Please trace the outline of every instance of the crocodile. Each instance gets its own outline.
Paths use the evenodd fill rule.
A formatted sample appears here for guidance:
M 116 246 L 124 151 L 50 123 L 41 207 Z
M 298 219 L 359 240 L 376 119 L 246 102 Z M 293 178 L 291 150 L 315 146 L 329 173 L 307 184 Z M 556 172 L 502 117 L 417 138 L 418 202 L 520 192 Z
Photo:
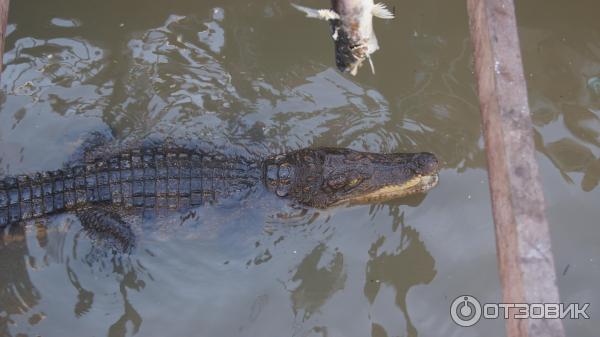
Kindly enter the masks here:
M 381 154 L 329 147 L 307 148 L 267 157 L 261 160 L 227 155 L 220 153 L 180 147 L 161 147 L 157 146 L 120 150 L 115 153 L 86 155 L 82 161 L 65 165 L 63 169 L 0 178 L 0 229 L 35 219 L 62 212 L 75 212 L 83 227 L 94 232 L 105 232 L 114 237 L 127 241 L 134 235 L 118 214 L 121 209 L 152 211 L 161 209 L 180 210 L 216 203 L 224 198 L 264 188 L 279 197 L 305 207 L 325 208 L 346 203 L 363 203 L 394 198 L 427 191 L 438 183 L 438 161 L 434 155 L 426 152 Z

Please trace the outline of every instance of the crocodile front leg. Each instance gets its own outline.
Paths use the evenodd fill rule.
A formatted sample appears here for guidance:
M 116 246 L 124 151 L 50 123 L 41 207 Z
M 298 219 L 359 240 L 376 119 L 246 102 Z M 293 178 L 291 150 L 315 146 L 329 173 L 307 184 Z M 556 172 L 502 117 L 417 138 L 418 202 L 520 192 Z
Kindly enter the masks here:
M 130 225 L 123 220 L 118 214 L 104 208 L 98 207 L 88 207 L 76 212 L 82 226 L 89 235 L 94 238 L 106 241 L 118 251 L 127 253 L 131 251 L 135 246 L 136 239 Z

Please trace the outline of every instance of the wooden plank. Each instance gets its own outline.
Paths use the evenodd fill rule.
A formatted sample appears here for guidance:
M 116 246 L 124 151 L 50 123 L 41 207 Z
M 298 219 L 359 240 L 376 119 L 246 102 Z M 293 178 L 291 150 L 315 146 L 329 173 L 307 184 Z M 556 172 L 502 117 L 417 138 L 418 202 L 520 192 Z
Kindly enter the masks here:
M 3 64 L 4 44 L 4 38 L 8 16 L 9 4 L 9 0 L 0 0 L 0 74 L 3 69 Z
M 470 22 L 471 38 L 473 43 L 478 90 L 486 148 L 499 268 L 503 293 L 503 303 L 559 303 L 559 298 L 548 226 L 545 214 L 545 204 L 536 160 L 532 132 L 531 120 L 516 24 L 513 0 L 467 0 Z M 512 337 L 564 337 L 564 330 L 561 320 L 515 319 L 513 310 L 510 318 L 506 322 L 507 336 Z

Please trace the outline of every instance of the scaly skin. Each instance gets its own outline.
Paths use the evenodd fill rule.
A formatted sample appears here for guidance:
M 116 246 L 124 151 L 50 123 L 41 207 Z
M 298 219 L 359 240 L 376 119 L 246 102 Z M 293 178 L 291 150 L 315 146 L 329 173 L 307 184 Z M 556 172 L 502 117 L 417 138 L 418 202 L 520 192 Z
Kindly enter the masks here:
M 93 158 L 84 165 L 74 165 L 61 170 L 39 173 L 31 176 L 23 175 L 0 180 L 0 227 L 21 221 L 61 212 L 77 210 L 90 205 L 99 204 L 127 208 L 159 208 L 182 209 L 203 205 L 256 185 L 260 180 L 260 165 L 239 159 L 233 161 L 215 154 L 210 154 L 184 149 L 150 149 L 125 151 L 109 158 Z
M 262 186 L 279 196 L 309 207 L 325 208 L 344 202 L 368 202 L 380 199 L 387 199 L 426 191 L 437 184 L 438 161 L 431 153 L 400 154 L 382 154 L 362 152 L 346 149 L 325 148 L 303 149 L 269 157 L 261 161 L 254 161 L 195 150 L 158 147 L 128 150 L 109 156 L 88 157 L 85 164 L 68 166 L 60 170 L 0 179 L 0 228 L 27 220 L 67 211 L 81 211 L 94 206 L 109 206 L 113 209 L 186 209 L 216 202 L 224 198 Z M 104 217 L 107 221 L 118 222 L 109 215 L 91 215 L 80 212 L 80 216 L 91 219 Z

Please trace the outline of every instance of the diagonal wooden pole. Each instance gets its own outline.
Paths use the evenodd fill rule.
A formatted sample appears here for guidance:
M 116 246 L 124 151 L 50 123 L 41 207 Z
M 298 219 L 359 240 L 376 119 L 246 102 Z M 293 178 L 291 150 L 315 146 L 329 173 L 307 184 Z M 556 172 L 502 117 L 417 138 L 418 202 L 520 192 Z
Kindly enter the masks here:
M 7 21 L 8 17 L 9 4 L 9 0 L 0 0 L 0 74 L 3 69 L 3 65 L 4 43 L 4 39 L 6 28 Z
M 503 303 L 559 303 L 559 298 L 548 226 L 545 214 L 545 204 L 535 154 L 530 114 L 516 23 L 513 0 L 467 0 L 473 46 L 481 112 L 486 148 L 499 268 L 503 292 Z M 511 311 L 511 317 L 506 322 L 507 336 L 512 337 L 565 337 L 561 320 L 525 319 L 514 319 L 515 311 Z

